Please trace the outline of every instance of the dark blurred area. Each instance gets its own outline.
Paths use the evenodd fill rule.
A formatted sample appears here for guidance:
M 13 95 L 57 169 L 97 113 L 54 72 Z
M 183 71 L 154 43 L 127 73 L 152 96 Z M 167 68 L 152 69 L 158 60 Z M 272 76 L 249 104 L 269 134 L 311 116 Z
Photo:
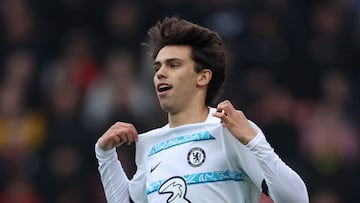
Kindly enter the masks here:
M 0 197 L 0 203 L 95 203 L 106 202 L 97 167 L 94 151 L 94 142 L 116 121 L 132 122 L 140 132 L 164 125 L 167 116 L 159 108 L 152 84 L 153 71 L 146 52 L 140 45 L 145 38 L 147 29 L 163 17 L 176 15 L 208 27 L 218 32 L 224 40 L 228 54 L 228 75 L 222 99 L 229 99 L 251 119 L 262 128 L 268 140 L 283 160 L 302 176 L 309 190 L 310 203 L 360 203 L 360 194 L 357 190 L 360 181 L 359 168 L 360 58 L 360 0 L 352 0 L 160 0 L 149 1 L 133 0 L 109 0 L 105 1 L 89 0 L 0 0 Z M 130 178 L 134 172 L 134 145 L 120 147 L 117 152 Z M 262 196 L 261 203 L 272 201 Z

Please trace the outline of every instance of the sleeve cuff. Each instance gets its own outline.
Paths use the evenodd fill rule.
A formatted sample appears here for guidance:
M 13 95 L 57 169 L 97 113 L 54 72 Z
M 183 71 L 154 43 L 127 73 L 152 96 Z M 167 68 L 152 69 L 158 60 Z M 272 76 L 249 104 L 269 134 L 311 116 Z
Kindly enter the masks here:
M 116 148 L 115 148 L 108 150 L 103 150 L 98 144 L 97 142 L 95 145 L 95 150 L 96 156 L 100 161 L 100 159 L 104 159 L 111 158 L 114 153 L 115 151 L 116 153 Z
M 253 149 L 258 143 L 262 141 L 263 136 L 261 132 L 256 133 L 258 134 L 245 146 L 250 150 Z

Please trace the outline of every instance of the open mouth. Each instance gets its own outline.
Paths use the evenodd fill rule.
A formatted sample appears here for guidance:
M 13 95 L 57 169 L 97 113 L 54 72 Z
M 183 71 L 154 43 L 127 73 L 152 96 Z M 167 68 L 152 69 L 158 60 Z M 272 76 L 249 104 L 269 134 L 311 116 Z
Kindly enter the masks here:
M 165 84 L 159 84 L 157 87 L 158 92 L 164 92 L 169 90 L 173 87 L 171 85 Z

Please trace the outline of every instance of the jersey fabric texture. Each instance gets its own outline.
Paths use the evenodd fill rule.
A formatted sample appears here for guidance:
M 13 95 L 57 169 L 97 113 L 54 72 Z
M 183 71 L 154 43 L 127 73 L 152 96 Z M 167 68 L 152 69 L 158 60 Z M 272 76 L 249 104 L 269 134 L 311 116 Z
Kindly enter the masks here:
M 216 109 L 210 108 L 209 115 L 205 122 L 185 125 L 174 128 L 170 128 L 168 124 L 160 128 L 139 135 L 139 139 L 136 145 L 136 160 L 137 170 L 132 180 L 128 180 L 118 160 L 115 150 L 104 151 L 96 145 L 96 154 L 99 161 L 99 170 L 108 202 L 129 202 L 130 198 L 137 203 L 181 203 L 186 202 L 199 203 L 204 202 L 255 203 L 259 202 L 260 194 L 264 189 L 264 185 L 275 202 L 308 202 L 306 188 L 301 178 L 278 157 L 266 140 L 261 130 L 253 123 L 249 121 L 259 134 L 246 146 L 241 143 L 220 123 L 220 119 L 210 116 Z

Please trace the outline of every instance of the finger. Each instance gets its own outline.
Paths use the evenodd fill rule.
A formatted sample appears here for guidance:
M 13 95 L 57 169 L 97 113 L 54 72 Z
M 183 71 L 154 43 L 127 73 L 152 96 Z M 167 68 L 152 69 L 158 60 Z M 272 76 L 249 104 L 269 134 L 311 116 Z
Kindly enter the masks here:
M 222 105 L 218 107 L 216 113 L 217 116 L 220 117 L 229 117 L 227 116 L 231 115 L 231 109 L 230 111 L 231 107 L 230 109 L 227 105 Z
M 213 116 L 218 118 L 220 119 L 220 123 L 224 124 L 225 125 L 228 121 L 228 117 L 225 113 L 224 111 L 220 112 L 215 112 L 212 114 Z
M 227 116 L 227 115 L 224 110 L 220 107 L 217 107 L 216 113 L 215 111 L 212 115 L 215 117 L 222 119 L 222 118 Z
M 131 133 L 132 139 L 134 141 L 138 141 L 138 134 L 136 128 L 133 126 L 135 125 L 129 124 L 128 123 L 128 127 Z
M 219 118 L 220 118 L 224 115 L 223 114 L 222 112 L 215 111 L 217 112 L 212 113 L 212 116 Z
M 130 131 L 130 128 L 128 128 L 124 127 L 121 132 L 119 132 L 120 135 L 123 140 L 123 141 L 127 143 L 127 145 L 131 145 L 130 144 L 135 141 L 135 136 L 137 135 L 133 133 L 131 129 Z
M 137 134 L 133 134 L 135 133 L 131 131 L 128 131 L 127 135 L 126 133 L 127 139 L 127 145 L 130 145 L 131 143 L 136 141 Z
M 225 102 L 224 100 L 224 104 L 223 102 L 221 109 L 222 107 L 224 114 L 227 116 L 231 116 L 229 117 L 233 116 L 234 112 L 235 112 L 235 108 L 234 107 L 230 101 L 226 100 Z
M 226 117 L 227 117 L 227 116 L 224 111 L 220 111 L 222 112 L 214 112 L 212 115 L 215 117 L 222 119 Z
M 229 110 L 229 109 L 233 108 L 233 107 L 232 103 L 228 100 L 226 100 L 222 102 L 217 105 L 217 111 L 220 112 L 225 110 Z
M 129 145 L 132 141 L 133 142 L 138 140 L 138 134 L 135 128 L 132 124 L 120 122 L 117 122 L 115 126 L 114 127 L 115 131 L 119 131 L 119 132 L 117 133 L 124 134 L 126 137 L 126 141 Z M 118 130 L 122 130 L 120 131 Z
M 131 140 L 133 141 L 137 141 L 138 139 L 138 134 L 136 128 L 134 127 L 135 126 L 129 123 L 125 123 L 119 122 L 119 126 L 120 126 L 126 129 L 128 134 L 132 137 Z
M 121 141 L 123 140 L 119 141 L 117 145 L 114 146 L 119 147 L 125 143 L 127 141 Z
M 117 132 L 115 135 L 116 138 L 115 138 L 117 141 L 116 146 L 118 147 L 125 143 L 129 143 L 129 138 L 125 132 Z
M 222 101 L 224 102 L 220 102 L 217 106 L 216 109 L 216 112 L 222 113 L 226 104 L 226 101 Z
M 125 141 L 127 145 L 130 145 L 134 140 L 132 134 L 133 133 L 125 133 L 124 136 L 125 139 L 126 137 L 126 141 Z
M 104 139 L 106 146 L 106 148 L 109 149 L 114 147 L 118 147 L 124 143 L 124 139 L 121 139 L 123 138 L 117 135 L 119 134 L 113 131 L 111 129 L 108 133 L 108 134 L 110 136 L 102 137 L 106 139 L 105 141 Z M 109 141 L 106 141 L 107 139 Z
M 212 115 L 216 117 L 221 118 L 224 116 L 224 112 L 223 105 L 222 103 L 219 103 L 216 108 L 216 110 Z

